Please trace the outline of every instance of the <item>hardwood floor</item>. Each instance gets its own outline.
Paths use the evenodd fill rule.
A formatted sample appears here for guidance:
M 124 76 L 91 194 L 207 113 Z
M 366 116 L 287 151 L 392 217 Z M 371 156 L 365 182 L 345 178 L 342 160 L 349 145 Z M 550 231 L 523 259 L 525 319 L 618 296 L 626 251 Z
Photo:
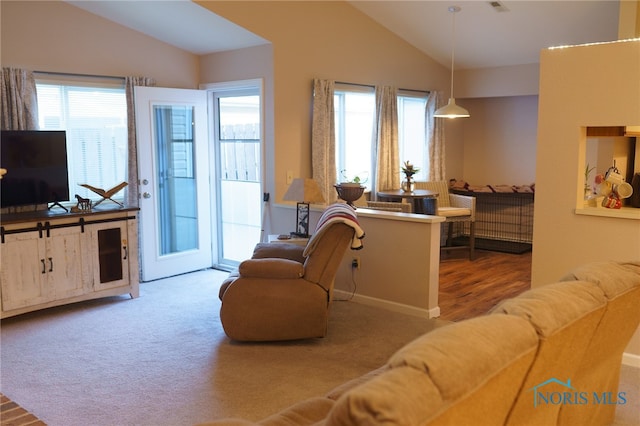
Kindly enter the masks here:
M 512 254 L 489 251 L 476 250 L 476 259 L 471 262 L 468 258 L 468 251 L 462 250 L 442 255 L 440 265 L 440 280 L 439 303 L 441 319 L 453 321 L 458 321 L 484 314 L 503 299 L 512 298 L 529 289 L 531 284 L 531 252 L 520 254 Z

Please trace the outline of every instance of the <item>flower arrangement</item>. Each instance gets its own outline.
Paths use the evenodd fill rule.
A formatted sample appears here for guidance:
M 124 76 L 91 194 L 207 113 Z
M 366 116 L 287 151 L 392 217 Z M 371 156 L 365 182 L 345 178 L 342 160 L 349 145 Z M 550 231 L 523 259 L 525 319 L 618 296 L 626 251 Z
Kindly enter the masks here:
M 416 167 L 407 160 L 403 164 L 402 171 L 405 175 L 406 179 L 401 184 L 401 188 L 406 192 L 412 192 L 414 188 L 414 183 L 412 180 L 413 175 L 419 172 L 420 169 Z
M 402 171 L 404 173 L 408 180 L 410 180 L 414 174 L 419 173 L 420 169 L 416 167 L 408 161 L 403 162 Z

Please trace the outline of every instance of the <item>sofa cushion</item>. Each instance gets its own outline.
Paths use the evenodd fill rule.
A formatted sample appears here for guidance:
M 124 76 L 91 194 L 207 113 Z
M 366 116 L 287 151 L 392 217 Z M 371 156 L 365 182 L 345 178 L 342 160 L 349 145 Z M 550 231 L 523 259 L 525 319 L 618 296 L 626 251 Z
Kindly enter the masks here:
M 561 278 L 561 281 L 569 281 L 578 280 L 591 282 L 597 284 L 606 295 L 608 299 L 612 299 L 621 294 L 631 289 L 640 285 L 640 262 L 625 262 L 604 261 L 600 262 L 595 262 L 583 265 L 576 268 Z
M 441 409 L 443 402 L 438 389 L 425 373 L 409 367 L 401 367 L 390 370 L 351 390 L 338 399 L 326 422 L 327 425 L 342 425 L 346 426 L 359 425 L 421 425 L 433 414 Z
M 438 207 L 437 216 L 452 217 L 470 216 L 472 213 L 471 209 L 467 208 L 451 207 Z
M 603 261 L 584 265 L 575 269 L 565 276 L 562 280 L 573 280 L 577 279 L 588 281 L 603 291 L 608 300 L 605 312 L 587 348 L 582 352 L 582 356 L 573 378 L 575 383 L 585 390 L 617 395 L 622 355 L 629 341 L 640 323 L 640 262 L 623 262 Z M 615 414 L 615 404 L 587 404 L 589 405 L 576 407 L 564 404 L 560 409 L 559 418 L 560 424 L 612 424 Z
M 538 341 L 534 329 L 522 318 L 495 315 L 482 317 L 442 327 L 428 333 L 408 344 L 390 358 L 387 368 L 376 371 L 372 379 L 347 391 L 339 398 L 330 414 L 327 424 L 332 425 L 413 425 L 424 424 L 435 419 L 437 424 L 472 424 L 485 415 L 497 420 L 490 424 L 501 424 L 507 416 L 512 400 L 517 393 L 535 355 Z
M 539 287 L 525 292 L 515 298 L 506 300 L 500 303 L 489 312 L 494 313 L 502 313 L 519 316 L 529 320 L 540 336 L 547 337 L 593 310 L 604 307 L 606 303 L 606 299 L 602 290 L 588 283 L 578 281 L 574 281 Z
M 386 364 L 365 374 L 353 379 L 343 383 L 334 388 L 330 392 L 325 395 L 328 398 L 336 400 L 343 395 L 343 394 L 359 385 L 367 382 L 376 377 L 381 375 L 389 370 L 389 366 Z
M 492 314 L 506 314 L 518 316 L 529 321 L 538 333 L 540 340 L 538 353 L 512 409 L 507 424 L 511 425 L 530 424 L 555 424 L 561 405 L 547 404 L 536 408 L 532 402 L 533 388 L 538 385 L 552 378 L 564 381 L 573 379 L 583 354 L 590 343 L 606 309 L 606 299 L 603 292 L 592 283 L 573 281 L 543 286 L 526 292 L 513 299 L 506 300 L 492 310 Z
M 319 397 L 315 397 L 297 403 L 280 412 L 269 417 L 259 422 L 260 425 L 267 426 L 283 426 L 306 425 L 311 425 L 324 420 L 335 404 L 334 400 L 327 398 Z
M 393 368 L 408 366 L 428 374 L 438 388 L 444 400 L 450 400 L 458 398 L 474 389 L 489 376 L 496 374 L 515 359 L 537 349 L 538 339 L 534 330 L 527 322 L 515 317 L 506 317 L 482 316 L 436 329 L 424 335 L 403 347 L 390 358 L 389 365 Z

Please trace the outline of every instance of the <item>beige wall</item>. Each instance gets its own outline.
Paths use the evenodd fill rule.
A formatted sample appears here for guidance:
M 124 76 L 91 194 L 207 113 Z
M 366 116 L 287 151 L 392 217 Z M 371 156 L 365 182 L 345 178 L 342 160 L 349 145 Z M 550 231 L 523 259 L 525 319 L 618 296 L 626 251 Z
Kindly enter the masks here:
M 586 126 L 637 125 L 640 121 L 640 41 L 550 50 L 542 52 L 536 175 L 537 179 L 533 243 L 532 286 L 538 286 L 553 282 L 569 270 L 585 262 L 603 260 L 640 260 L 640 220 L 577 215 L 574 212 L 582 196 L 581 192 L 586 144 Z M 640 344 L 629 350 L 640 355 Z
M 444 218 L 377 211 L 358 208 L 358 221 L 366 233 L 361 250 L 354 251 L 348 250 L 336 276 L 335 287 L 337 291 L 336 300 L 347 297 L 357 290 L 354 300 L 364 303 L 423 317 L 439 317 L 438 297 L 440 228 Z M 359 258 L 361 267 L 357 270 L 352 270 L 351 261 L 355 256 Z
M 448 87 L 449 77 L 446 69 L 345 2 L 205 2 L 198 3 L 231 21 L 270 41 L 273 46 L 275 148 L 274 159 L 275 201 L 280 200 L 286 189 L 286 171 L 291 169 L 296 177 L 311 177 L 311 147 L 310 140 L 311 118 L 311 94 L 313 78 L 325 78 L 339 81 L 374 85 L 385 84 L 408 89 L 433 90 L 444 90 Z
M 456 98 L 473 98 L 538 95 L 539 71 L 539 63 L 529 64 L 491 68 L 460 70 L 455 73 L 455 92 Z
M 618 33 L 619 39 L 626 39 L 640 37 L 640 0 L 620 0 L 619 25 L 619 29 Z
M 17 67 L 40 71 L 115 76 L 143 75 L 155 78 L 158 86 L 185 88 L 196 88 L 199 81 L 198 58 L 194 55 L 60 1 L 4 1 L 0 2 L 1 14 L 1 52 L 0 61 L 3 67 Z
M 263 180 L 265 192 L 273 192 L 275 159 L 274 158 L 275 147 L 274 126 L 274 108 L 273 47 L 270 43 L 260 46 L 200 56 L 200 76 L 202 84 L 213 83 L 221 83 L 235 81 L 261 79 L 263 86 L 263 152 L 265 157 L 263 175 Z
M 526 96 L 496 97 L 460 100 L 460 104 L 470 111 L 471 117 L 460 121 L 459 125 L 462 129 L 463 149 L 462 155 L 463 175 L 452 174 L 453 167 L 447 165 L 447 177 L 461 179 L 475 185 L 494 184 L 523 185 L 535 182 L 536 172 L 535 164 L 538 105 L 538 96 Z

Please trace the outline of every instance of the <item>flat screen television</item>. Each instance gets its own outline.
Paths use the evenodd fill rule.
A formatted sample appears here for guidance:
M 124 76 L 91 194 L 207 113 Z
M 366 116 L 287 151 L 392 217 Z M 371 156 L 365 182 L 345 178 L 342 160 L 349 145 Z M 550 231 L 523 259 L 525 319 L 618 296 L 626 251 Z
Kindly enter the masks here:
M 0 180 L 0 207 L 4 208 L 9 207 L 44 204 L 69 201 L 69 186 L 66 144 L 66 131 L 12 131 L 2 130 L 0 134 L 0 166 L 8 171 Z

